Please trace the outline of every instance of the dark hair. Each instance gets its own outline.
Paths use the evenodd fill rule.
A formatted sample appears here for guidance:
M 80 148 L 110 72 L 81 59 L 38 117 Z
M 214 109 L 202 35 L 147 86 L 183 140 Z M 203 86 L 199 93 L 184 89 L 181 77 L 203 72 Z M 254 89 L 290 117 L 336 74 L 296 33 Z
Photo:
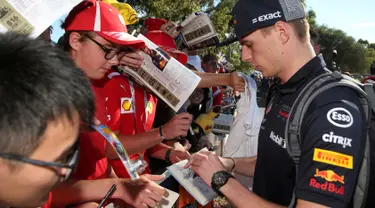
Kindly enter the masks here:
M 206 54 L 203 58 L 203 60 L 202 58 L 203 63 L 207 63 L 213 61 L 217 61 L 218 59 L 217 55 L 213 54 Z
M 80 41 L 84 41 L 88 38 L 86 37 L 91 37 L 91 38 L 95 37 L 95 32 L 91 31 L 66 31 L 63 36 L 58 39 L 57 45 L 65 51 L 68 52 L 71 50 L 71 46 L 69 40 L 70 36 L 72 32 L 76 32 L 80 34 L 81 36 L 79 40 Z
M 86 123 L 91 123 L 95 109 L 94 98 L 89 81 L 81 70 L 77 68 L 67 54 L 60 49 L 49 44 L 42 40 L 32 40 L 24 36 L 13 33 L 0 34 L 0 119 L 0 152 L 16 154 L 26 156 L 32 153 L 39 145 L 49 122 L 57 119 L 62 116 L 66 115 L 72 122 L 72 118 L 73 113 L 78 112 L 81 122 Z
M 199 71 L 192 65 L 187 63 L 185 66 L 189 69 L 193 71 Z

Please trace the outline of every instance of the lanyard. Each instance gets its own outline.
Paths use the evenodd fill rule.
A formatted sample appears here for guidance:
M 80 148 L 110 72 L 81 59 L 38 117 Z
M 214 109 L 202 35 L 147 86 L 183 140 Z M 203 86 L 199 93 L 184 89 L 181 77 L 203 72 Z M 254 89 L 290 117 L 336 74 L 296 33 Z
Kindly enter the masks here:
M 148 103 L 147 94 L 145 90 L 144 91 L 144 99 L 145 113 L 145 123 L 149 122 L 148 121 L 148 106 L 149 108 Z
M 131 91 L 132 100 L 133 112 L 135 124 L 136 130 L 137 128 L 137 133 L 139 133 L 138 126 L 136 121 L 137 121 L 136 109 L 136 105 L 135 92 L 134 85 L 133 81 L 129 80 L 128 79 Z M 145 122 L 141 122 L 143 126 L 144 130 L 143 128 L 144 132 L 146 130 L 145 126 L 145 123 L 147 123 L 148 117 L 148 111 L 147 106 L 148 108 L 147 102 L 148 104 L 147 94 L 145 90 L 144 91 L 144 102 L 145 118 Z

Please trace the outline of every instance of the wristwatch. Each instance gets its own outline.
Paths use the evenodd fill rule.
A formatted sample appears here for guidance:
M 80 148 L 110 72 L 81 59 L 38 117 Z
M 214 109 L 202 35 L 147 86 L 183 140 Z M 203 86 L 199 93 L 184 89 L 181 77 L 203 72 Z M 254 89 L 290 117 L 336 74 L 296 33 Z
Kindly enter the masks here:
M 168 139 L 163 135 L 162 129 L 162 125 L 160 128 L 159 126 L 159 133 L 161 137 L 162 141 L 161 140 L 162 143 Z
M 219 189 L 225 185 L 228 181 L 230 178 L 234 178 L 235 177 L 228 172 L 226 171 L 219 171 L 215 173 L 214 173 L 212 177 L 211 184 L 212 188 L 218 195 L 223 197 L 224 196 L 220 191 Z
M 174 152 L 175 148 L 171 148 L 167 150 L 165 157 L 165 161 L 169 164 L 171 164 L 170 157 L 170 156 L 173 150 Z

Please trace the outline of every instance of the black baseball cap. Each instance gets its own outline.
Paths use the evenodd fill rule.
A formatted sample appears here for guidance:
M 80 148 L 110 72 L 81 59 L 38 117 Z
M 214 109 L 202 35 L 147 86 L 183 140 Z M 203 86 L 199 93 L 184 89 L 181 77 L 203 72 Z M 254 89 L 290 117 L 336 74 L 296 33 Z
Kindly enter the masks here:
M 306 13 L 302 4 L 300 0 L 239 0 L 234 7 L 232 13 L 234 21 L 236 36 L 239 39 L 259 29 L 274 25 L 277 21 L 281 21 L 288 22 L 293 20 L 302 19 L 306 17 Z

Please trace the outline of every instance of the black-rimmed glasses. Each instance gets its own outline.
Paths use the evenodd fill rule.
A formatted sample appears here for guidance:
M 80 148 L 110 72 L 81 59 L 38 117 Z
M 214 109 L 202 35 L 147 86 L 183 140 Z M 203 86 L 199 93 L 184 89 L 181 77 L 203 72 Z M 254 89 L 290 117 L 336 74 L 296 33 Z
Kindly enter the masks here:
M 219 69 L 220 67 L 220 65 L 216 62 L 211 62 L 210 65 L 215 69 Z
M 63 180 L 65 181 L 69 179 L 74 171 L 77 165 L 79 158 L 79 141 L 77 141 L 74 145 L 71 150 L 66 157 L 66 160 L 61 162 L 62 163 L 56 162 L 50 162 L 38 160 L 31 159 L 23 156 L 9 153 L 0 153 L 0 157 L 8 160 L 12 160 L 30 164 L 42 167 L 49 167 L 64 168 L 68 169 L 65 175 L 63 175 Z
M 86 37 L 92 41 L 97 45 L 105 52 L 105 56 L 104 56 L 106 60 L 110 60 L 114 58 L 117 54 L 118 59 L 120 60 L 125 54 L 126 53 L 119 49 L 114 49 L 108 48 L 102 44 L 92 38 L 88 36 L 84 36 Z

